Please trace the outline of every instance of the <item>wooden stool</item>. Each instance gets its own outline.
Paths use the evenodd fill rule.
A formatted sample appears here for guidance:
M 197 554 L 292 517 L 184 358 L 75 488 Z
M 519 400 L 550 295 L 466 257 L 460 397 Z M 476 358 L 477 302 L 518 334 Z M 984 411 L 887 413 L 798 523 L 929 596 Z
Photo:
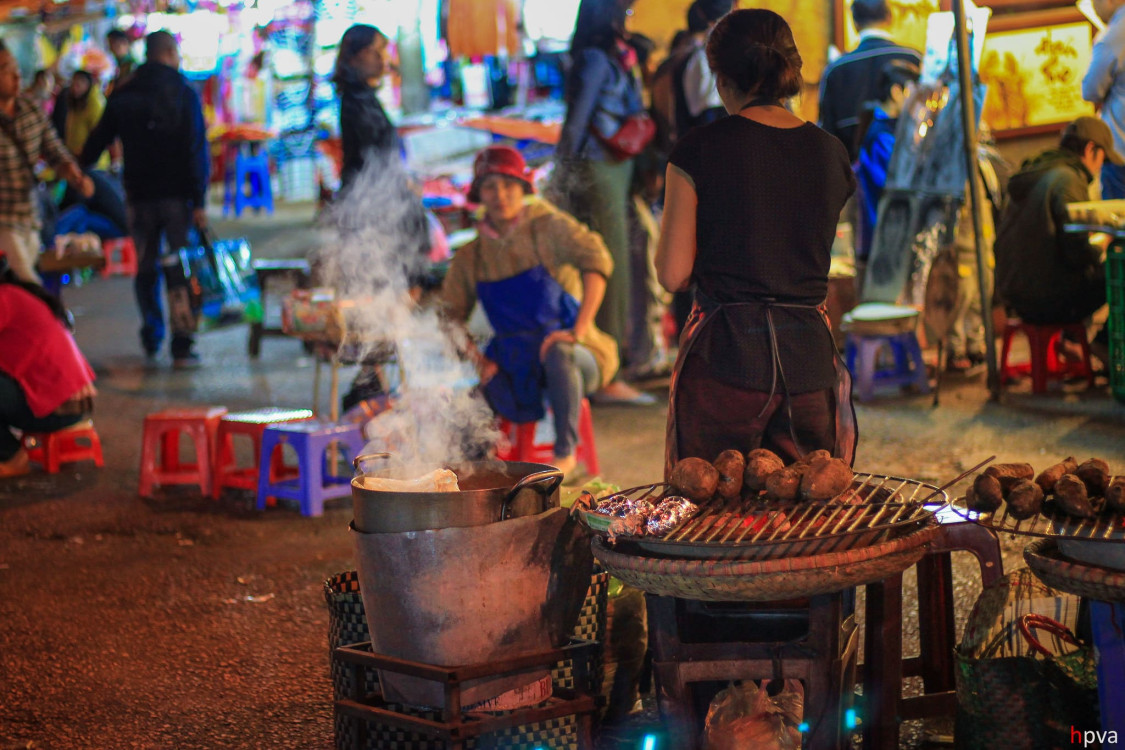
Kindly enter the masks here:
M 302 516 L 321 516 L 325 500 L 350 495 L 351 472 L 340 476 L 335 475 L 336 466 L 329 466 L 326 472 L 326 454 L 333 444 L 342 444 L 348 449 L 345 459 L 349 461 L 360 454 L 366 442 L 360 425 L 352 424 L 341 425 L 325 424 L 313 421 L 299 421 L 267 426 L 262 434 L 258 484 L 257 509 L 264 510 L 276 497 L 299 501 Z M 271 480 L 270 465 L 275 450 L 280 449 L 283 444 L 290 444 L 296 452 L 298 461 L 298 477 Z
M 1047 381 L 1086 376 L 1089 388 L 1095 384 L 1086 329 L 1082 323 L 1051 325 L 1032 325 L 1015 318 L 1009 318 L 1005 327 L 1000 362 L 1000 381 L 1002 386 L 1013 379 L 1030 373 L 1032 380 L 1032 392 L 1038 395 L 1047 391 Z M 1067 362 L 1058 355 L 1057 350 L 1064 332 L 1079 341 L 1083 358 L 1081 362 Z M 1009 364 L 1012 339 L 1020 332 L 1027 338 L 1030 354 L 1030 363 Z
M 537 422 L 514 424 L 501 417 L 498 422 L 499 429 L 506 438 L 502 445 L 498 447 L 497 456 L 500 460 L 551 464 L 554 459 L 554 443 L 535 443 Z M 576 448 L 576 459 L 584 465 L 588 474 L 592 476 L 597 475 L 600 470 L 595 444 L 591 410 L 588 399 L 583 398 L 580 407 L 578 426 L 578 442 Z
M 902 720 L 954 715 L 956 708 L 954 649 L 956 642 L 951 551 L 969 551 L 979 560 L 981 584 L 986 587 L 1003 577 L 1003 564 L 998 540 L 991 530 L 965 520 L 946 509 L 937 513 L 943 529 L 925 556 L 917 564 L 920 656 L 904 659 L 902 653 L 902 573 L 866 587 L 865 614 L 865 662 L 862 668 L 864 701 L 863 746 L 865 750 L 897 750 L 899 743 L 899 725 Z M 921 676 L 924 684 L 923 696 L 902 698 L 903 677 Z
M 213 475 L 213 497 L 218 500 L 224 487 L 253 490 L 258 487 L 259 467 L 258 463 L 261 450 L 261 436 L 265 429 L 272 424 L 311 419 L 314 415 L 309 409 L 286 409 L 274 407 L 267 407 L 262 409 L 227 414 L 221 418 L 217 434 L 217 447 Z M 238 468 L 234 454 L 233 438 L 236 434 L 248 436 L 252 443 L 253 466 Z M 295 469 L 287 471 L 280 459 L 279 446 L 270 457 L 268 469 L 271 482 L 297 475 Z
M 59 473 L 61 464 L 89 460 L 93 460 L 98 467 L 104 467 L 103 455 L 100 440 L 91 420 L 87 419 L 57 431 L 48 433 L 24 433 L 21 440 L 30 460 L 40 464 L 48 474 Z
M 843 722 L 852 699 L 858 639 L 854 617 L 844 613 L 844 592 L 793 602 L 748 603 L 744 605 L 714 604 L 647 594 L 649 638 L 659 709 L 669 733 L 669 747 L 684 750 L 698 748 L 703 721 L 696 707 L 690 683 L 741 680 L 799 679 L 804 685 L 804 721 L 810 726 L 802 746 L 808 750 L 839 750 L 848 734 Z M 738 631 L 738 637 L 758 635 L 772 640 L 756 642 L 736 640 L 730 635 L 720 643 L 723 629 Z
M 144 425 L 140 471 L 139 494 L 143 497 L 152 497 L 153 485 L 198 484 L 204 496 L 212 493 L 212 457 L 220 421 L 227 411 L 224 406 L 170 409 L 146 415 Z M 197 461 L 192 464 L 181 464 L 179 460 L 179 439 L 181 432 L 192 439 Z
M 134 240 L 129 236 L 103 241 L 103 253 L 105 262 L 100 274 L 105 278 L 115 274 L 135 277 L 138 271 L 138 259 Z

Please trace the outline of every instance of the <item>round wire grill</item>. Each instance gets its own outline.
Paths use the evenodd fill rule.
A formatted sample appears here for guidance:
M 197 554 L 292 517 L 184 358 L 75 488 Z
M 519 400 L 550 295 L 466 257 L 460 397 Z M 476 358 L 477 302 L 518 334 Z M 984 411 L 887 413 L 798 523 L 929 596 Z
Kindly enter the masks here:
M 899 536 L 923 525 L 933 516 L 935 510 L 947 503 L 947 495 L 936 486 L 905 478 L 863 473 L 856 474 L 850 489 L 833 500 L 788 502 L 767 500 L 758 495 L 729 501 L 713 501 L 703 505 L 695 516 L 685 520 L 662 537 L 616 536 L 616 549 L 656 557 L 710 560 L 761 560 L 838 552 L 874 544 Z M 611 494 L 636 500 L 645 499 L 655 504 L 673 491 L 667 483 L 653 483 Z M 605 517 L 596 518 L 596 514 L 582 513 L 583 518 L 594 532 L 602 536 L 607 536 Z M 597 499 L 598 504 L 610 496 Z
M 1125 514 L 1101 512 L 1090 518 L 1079 518 L 1068 515 L 1049 496 L 1044 502 L 1042 511 L 1028 519 L 1016 519 L 1008 511 L 1008 506 L 1006 501 L 994 512 L 986 513 L 968 510 L 963 496 L 950 503 L 950 508 L 961 518 L 986 527 L 998 533 L 1009 533 L 1042 538 L 1070 539 L 1102 543 L 1120 543 L 1125 541 Z

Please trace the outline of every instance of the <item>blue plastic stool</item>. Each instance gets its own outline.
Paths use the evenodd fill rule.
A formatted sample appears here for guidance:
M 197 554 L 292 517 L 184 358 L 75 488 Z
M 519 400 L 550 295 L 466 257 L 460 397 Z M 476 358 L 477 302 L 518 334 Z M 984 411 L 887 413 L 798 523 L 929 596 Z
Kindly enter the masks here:
M 341 444 L 346 453 L 344 458 L 348 461 L 361 453 L 366 441 L 358 424 L 337 425 L 308 421 L 276 424 L 268 426 L 262 434 L 260 450 L 257 509 L 265 509 L 272 499 L 280 498 L 299 501 L 302 516 L 322 516 L 324 500 L 350 495 L 351 474 L 333 477 L 327 471 L 326 453 L 332 443 Z M 290 444 L 296 452 L 298 463 L 298 477 L 271 481 L 269 468 L 274 449 L 284 444 Z
M 1125 702 L 1120 698 L 1125 690 L 1125 603 L 1089 600 L 1092 635 L 1098 654 L 1097 669 L 1101 724 L 1103 732 L 1115 731 L 1119 738 L 1125 736 Z
M 268 155 L 264 151 L 257 154 L 247 154 L 240 151 L 236 156 L 233 172 L 227 171 L 224 194 L 224 215 L 233 207 L 236 216 L 240 216 L 244 208 L 263 209 L 270 214 L 274 212 Z
M 930 389 L 927 371 L 916 334 L 912 331 L 893 334 L 868 334 L 848 333 L 846 341 L 846 363 L 856 380 L 859 401 L 868 401 L 873 398 L 875 385 L 913 386 L 921 393 L 928 393 Z M 878 368 L 879 353 L 885 347 L 889 347 L 893 355 L 894 365 L 890 367 Z

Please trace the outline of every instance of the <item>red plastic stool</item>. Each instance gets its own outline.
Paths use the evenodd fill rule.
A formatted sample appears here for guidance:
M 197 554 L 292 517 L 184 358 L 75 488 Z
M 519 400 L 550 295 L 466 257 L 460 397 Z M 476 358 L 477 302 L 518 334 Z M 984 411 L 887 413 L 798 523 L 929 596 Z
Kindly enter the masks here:
M 103 455 L 100 440 L 91 420 L 87 419 L 57 431 L 48 433 L 25 433 L 21 438 L 31 460 L 41 465 L 48 474 L 59 473 L 61 464 L 89 460 L 93 460 L 98 467 L 104 467 Z
M 170 409 L 147 415 L 144 422 L 139 488 L 141 497 L 152 497 L 153 485 L 198 484 L 204 496 L 212 493 L 212 458 L 221 419 L 228 411 L 224 406 Z M 179 440 L 181 432 L 192 439 L 197 461 L 192 464 L 181 464 L 179 458 Z
M 275 407 L 267 407 L 262 409 L 227 414 L 221 418 L 218 428 L 213 476 L 213 497 L 218 500 L 224 487 L 252 490 L 256 490 L 259 478 L 259 458 L 262 434 L 266 428 L 272 424 L 313 419 L 313 412 L 308 409 L 287 409 Z M 233 438 L 236 434 L 249 437 L 253 446 L 253 465 L 245 468 L 237 466 L 234 454 Z M 269 468 L 270 482 L 297 476 L 297 467 L 285 467 L 282 462 L 281 447 L 272 452 Z
M 103 278 L 114 274 L 130 276 L 136 276 L 138 269 L 138 259 L 134 241 L 131 237 L 127 236 L 103 241 L 103 251 L 106 263 L 100 272 Z M 115 257 L 115 251 L 119 255 L 119 259 Z
M 1038 394 L 1046 392 L 1048 380 L 1056 380 L 1085 376 L 1089 387 L 1094 386 L 1094 376 L 1085 326 L 1080 323 L 1052 325 L 1032 325 L 1011 317 L 1005 326 L 1000 363 L 1000 381 L 1002 385 L 1013 379 L 1030 373 L 1032 380 L 1032 392 Z M 1079 362 L 1067 362 L 1058 356 L 1057 349 L 1063 333 L 1069 334 L 1080 343 L 1083 360 Z M 1017 333 L 1022 333 L 1027 337 L 1030 353 L 1030 362 L 1013 364 L 1008 363 L 1012 340 Z
M 554 458 L 554 446 L 550 443 L 535 443 L 535 438 L 537 423 L 533 422 L 514 424 L 500 417 L 498 427 L 505 437 L 498 448 L 497 457 L 501 460 L 551 464 Z M 588 474 L 592 476 L 597 475 L 600 470 L 596 450 L 590 405 L 588 399 L 583 398 L 580 407 L 578 426 L 578 443 L 576 447 L 576 459 L 584 465 Z

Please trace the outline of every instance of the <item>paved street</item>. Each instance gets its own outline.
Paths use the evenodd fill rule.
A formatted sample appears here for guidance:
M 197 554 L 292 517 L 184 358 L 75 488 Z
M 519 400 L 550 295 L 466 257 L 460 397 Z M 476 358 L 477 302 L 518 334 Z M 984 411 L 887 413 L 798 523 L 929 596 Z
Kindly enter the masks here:
M 147 412 L 175 405 L 223 404 L 232 410 L 266 406 L 310 407 L 315 363 L 294 339 L 266 338 L 258 361 L 247 358 L 245 326 L 202 334 L 198 345 L 206 367 L 195 372 L 173 372 L 168 361 L 155 371 L 145 369 L 137 337 L 138 320 L 129 279 L 111 278 L 64 291 L 77 320 L 77 340 L 98 374 L 95 422 L 105 449 L 105 469 L 68 465 L 60 475 L 0 480 L 0 748 L 331 748 L 331 686 L 328 679 L 327 624 L 321 583 L 329 576 L 354 567 L 349 536 L 350 501 L 338 501 L 319 519 L 302 518 L 292 507 L 257 511 L 250 494 L 230 493 L 217 502 L 179 488 L 145 501 L 136 496 L 142 419 Z M 946 381 L 939 408 L 928 397 L 891 394 L 858 408 L 861 440 L 856 469 L 941 483 L 994 453 L 1000 461 L 1029 461 L 1038 468 L 1068 455 L 1106 458 L 1115 473 L 1125 473 L 1125 405 L 1114 402 L 1103 382 L 1090 393 L 1080 384 L 1034 398 L 1022 382 L 999 403 L 990 403 L 981 379 Z M 659 401 L 652 407 L 595 407 L 594 419 L 603 477 L 624 487 L 655 481 L 661 474 L 667 382 L 646 384 Z M 257 257 L 295 257 L 312 241 L 311 208 L 283 208 L 276 217 L 216 223 L 220 236 L 250 236 Z M 980 588 L 967 560 L 955 558 L 959 628 Z M 1005 541 L 1006 565 L 1022 565 L 1020 540 Z M 906 639 L 917 644 L 916 625 Z

